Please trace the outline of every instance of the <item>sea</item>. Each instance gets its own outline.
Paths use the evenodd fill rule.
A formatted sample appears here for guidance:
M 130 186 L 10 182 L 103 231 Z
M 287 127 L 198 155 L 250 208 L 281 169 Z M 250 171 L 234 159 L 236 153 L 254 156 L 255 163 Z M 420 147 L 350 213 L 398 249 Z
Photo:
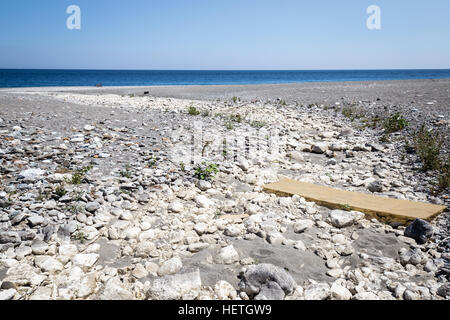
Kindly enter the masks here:
M 181 85 L 233 85 L 256 84 L 273 84 L 311 82 L 371 81 L 380 80 L 440 79 L 445 78 L 450 78 L 450 69 L 370 70 L 261 70 L 235 70 L 210 70 L 206 71 L 198 70 L 60 70 L 16 69 L 0 69 L 0 88 L 35 87 L 64 86 L 158 86 Z

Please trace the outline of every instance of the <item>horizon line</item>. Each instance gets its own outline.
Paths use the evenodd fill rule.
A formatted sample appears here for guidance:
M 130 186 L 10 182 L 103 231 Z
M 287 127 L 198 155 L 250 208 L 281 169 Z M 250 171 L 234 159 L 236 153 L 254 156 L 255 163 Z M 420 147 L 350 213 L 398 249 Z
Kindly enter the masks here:
M 348 69 L 111 69 L 103 68 L 99 69 L 81 68 L 0 68 L 0 70 L 54 70 L 77 71 L 386 71 L 395 70 L 399 71 L 420 70 L 450 70 L 450 68 L 376 68 Z

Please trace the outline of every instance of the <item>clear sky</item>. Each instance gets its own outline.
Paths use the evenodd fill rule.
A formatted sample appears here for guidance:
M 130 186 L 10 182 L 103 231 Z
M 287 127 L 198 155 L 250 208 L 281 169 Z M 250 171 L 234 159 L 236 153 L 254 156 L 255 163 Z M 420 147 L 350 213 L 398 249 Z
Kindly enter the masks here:
M 444 0 L 262 0 L 46 0 L 0 0 L 0 68 L 141 69 L 249 69 L 267 69 L 271 70 L 292 69 L 333 69 L 450 68 L 450 0 Z M 81 7 L 81 30 L 70 30 L 66 28 L 67 7 L 73 4 Z M 381 9 L 381 30 L 369 30 L 366 26 L 367 15 L 366 10 L 370 5 L 378 5 Z

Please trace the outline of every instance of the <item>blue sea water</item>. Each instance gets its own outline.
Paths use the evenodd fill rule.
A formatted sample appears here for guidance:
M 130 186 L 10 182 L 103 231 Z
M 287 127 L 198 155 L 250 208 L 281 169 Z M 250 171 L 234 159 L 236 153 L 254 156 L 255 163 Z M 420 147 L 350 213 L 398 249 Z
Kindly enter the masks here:
M 357 81 L 386 80 L 429 79 L 450 78 L 450 69 L 428 70 L 336 70 L 328 71 L 324 70 L 284 71 L 193 71 L 181 70 L 177 71 L 159 70 L 49 70 L 23 69 L 0 69 L 0 88 L 25 87 L 70 86 L 94 86 L 100 83 L 104 86 L 151 86 L 174 85 L 223 85 L 264 84 L 310 82 Z

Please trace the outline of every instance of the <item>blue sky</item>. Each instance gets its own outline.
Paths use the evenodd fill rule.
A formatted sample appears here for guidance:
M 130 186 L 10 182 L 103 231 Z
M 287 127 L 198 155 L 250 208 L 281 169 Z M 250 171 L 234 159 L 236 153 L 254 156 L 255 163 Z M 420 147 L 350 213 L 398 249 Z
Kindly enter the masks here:
M 0 1 L 0 68 L 146 69 L 270 69 L 329 69 L 450 68 L 450 0 L 421 1 L 417 0 L 314 0 L 107 0 L 15 0 L 11 1 Z M 81 30 L 70 30 L 66 29 L 67 7 L 74 4 L 81 8 Z M 374 4 L 381 8 L 381 30 L 370 30 L 366 29 L 367 7 Z

